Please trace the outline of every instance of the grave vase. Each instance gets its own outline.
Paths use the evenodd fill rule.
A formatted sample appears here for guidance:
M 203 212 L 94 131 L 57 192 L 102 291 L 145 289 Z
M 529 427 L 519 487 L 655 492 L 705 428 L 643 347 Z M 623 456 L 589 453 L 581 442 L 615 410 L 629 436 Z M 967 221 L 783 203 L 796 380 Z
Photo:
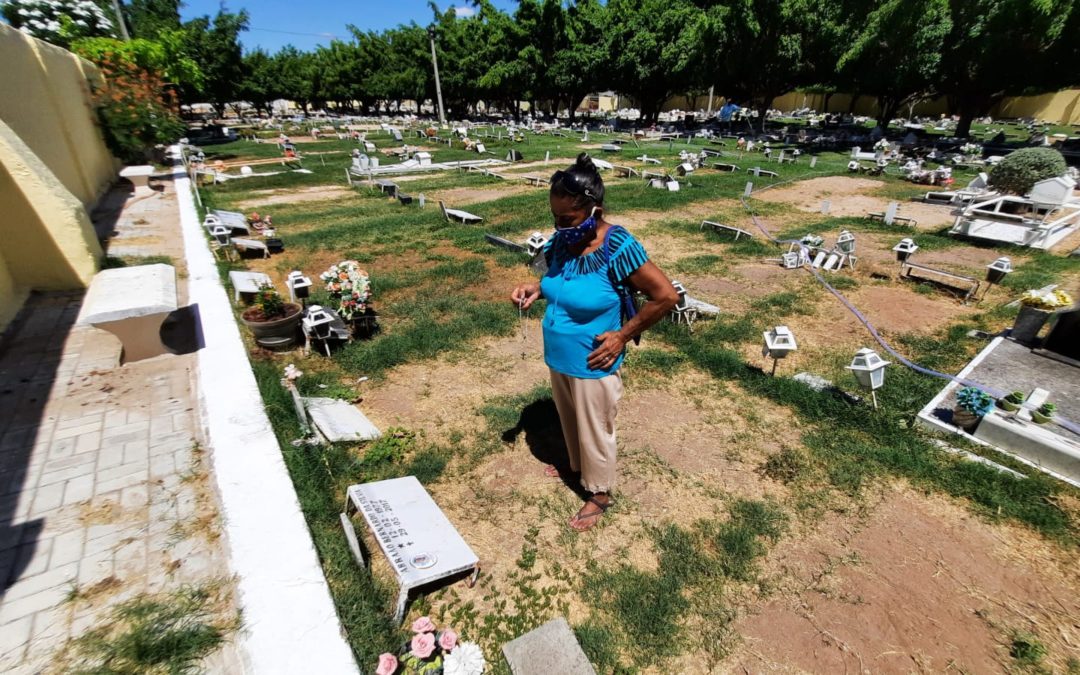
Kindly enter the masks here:
M 294 303 L 285 303 L 285 317 L 268 321 L 259 319 L 262 315 L 256 315 L 257 308 L 248 309 L 241 316 L 242 321 L 248 326 L 258 344 L 265 347 L 280 348 L 291 347 L 299 337 L 299 327 L 303 315 L 301 306 Z
M 1039 332 L 1053 312 L 1022 304 L 1011 331 L 1010 336 L 1015 340 L 1022 343 L 1034 343 Z
M 968 432 L 972 432 L 977 425 L 981 418 L 977 415 L 957 405 L 953 411 L 953 416 L 952 420 L 954 425 Z
M 353 337 L 359 339 L 365 339 L 373 337 L 378 331 L 377 314 L 369 305 L 364 313 L 354 316 L 349 322 Z

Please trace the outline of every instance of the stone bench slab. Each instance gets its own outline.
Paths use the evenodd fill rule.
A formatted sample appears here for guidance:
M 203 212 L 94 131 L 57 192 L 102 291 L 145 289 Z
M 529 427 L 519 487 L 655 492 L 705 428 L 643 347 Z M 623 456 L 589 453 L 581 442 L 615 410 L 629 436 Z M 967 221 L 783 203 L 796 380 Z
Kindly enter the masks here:
M 346 401 L 330 398 L 303 398 L 304 404 L 315 425 L 329 442 L 351 442 L 373 440 L 381 437 L 381 432 L 361 411 Z
M 514 675 L 596 675 L 596 672 L 583 651 L 565 618 L 559 617 L 503 645 L 503 653 Z
M 177 309 L 176 275 L 174 266 L 163 264 L 155 264 L 104 270 L 95 275 L 88 290 L 77 320 L 77 325 L 90 325 L 111 332 L 120 340 L 122 348 L 120 359 L 122 363 L 153 357 L 168 352 L 160 338 L 161 326 L 168 315 Z

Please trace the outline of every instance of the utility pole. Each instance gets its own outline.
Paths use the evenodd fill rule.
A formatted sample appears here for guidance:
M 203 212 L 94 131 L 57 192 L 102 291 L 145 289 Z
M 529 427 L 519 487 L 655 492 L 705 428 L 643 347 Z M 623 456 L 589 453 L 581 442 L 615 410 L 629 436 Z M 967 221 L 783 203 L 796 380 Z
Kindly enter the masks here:
M 446 126 L 446 120 L 442 97 L 435 45 L 435 28 L 432 24 L 428 29 L 434 73 L 437 97 L 439 117 L 441 126 Z
M 121 35 L 124 41 L 130 41 L 130 37 L 128 33 L 121 9 L 119 0 L 112 0 L 112 3 L 116 17 L 116 20 L 120 30 Z

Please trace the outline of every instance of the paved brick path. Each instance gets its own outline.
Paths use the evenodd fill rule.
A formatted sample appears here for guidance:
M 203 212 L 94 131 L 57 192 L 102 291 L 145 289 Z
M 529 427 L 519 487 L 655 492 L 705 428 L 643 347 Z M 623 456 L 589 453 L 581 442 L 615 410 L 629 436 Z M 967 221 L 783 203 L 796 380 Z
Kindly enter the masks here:
M 89 327 L 73 328 L 82 294 L 36 295 L 0 344 L 0 624 L 0 672 L 26 673 L 55 669 L 54 657 L 67 640 L 102 622 L 112 605 L 137 595 L 172 590 L 183 584 L 228 579 L 228 567 L 218 532 L 216 504 L 198 444 L 199 438 L 192 379 L 193 355 L 168 355 L 116 367 L 119 344 L 112 335 Z M 154 223 L 164 243 L 178 238 L 172 194 L 138 203 L 141 215 L 159 214 Z M 234 656 L 228 647 L 205 664 L 212 671 L 236 672 Z M 159 252 L 182 262 L 182 255 L 166 246 Z

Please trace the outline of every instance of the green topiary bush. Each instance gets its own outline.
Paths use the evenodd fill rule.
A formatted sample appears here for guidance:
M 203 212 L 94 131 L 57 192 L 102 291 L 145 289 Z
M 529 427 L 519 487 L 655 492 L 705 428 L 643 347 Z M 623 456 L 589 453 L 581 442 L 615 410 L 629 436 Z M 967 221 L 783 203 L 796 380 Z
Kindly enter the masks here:
M 1068 170 L 1064 157 L 1057 150 L 1050 148 L 1035 147 L 1018 150 L 1008 155 L 997 165 L 992 170 L 989 176 L 989 183 L 998 190 L 1021 195 L 1028 193 L 1035 183 L 1045 179 L 1063 175 Z

